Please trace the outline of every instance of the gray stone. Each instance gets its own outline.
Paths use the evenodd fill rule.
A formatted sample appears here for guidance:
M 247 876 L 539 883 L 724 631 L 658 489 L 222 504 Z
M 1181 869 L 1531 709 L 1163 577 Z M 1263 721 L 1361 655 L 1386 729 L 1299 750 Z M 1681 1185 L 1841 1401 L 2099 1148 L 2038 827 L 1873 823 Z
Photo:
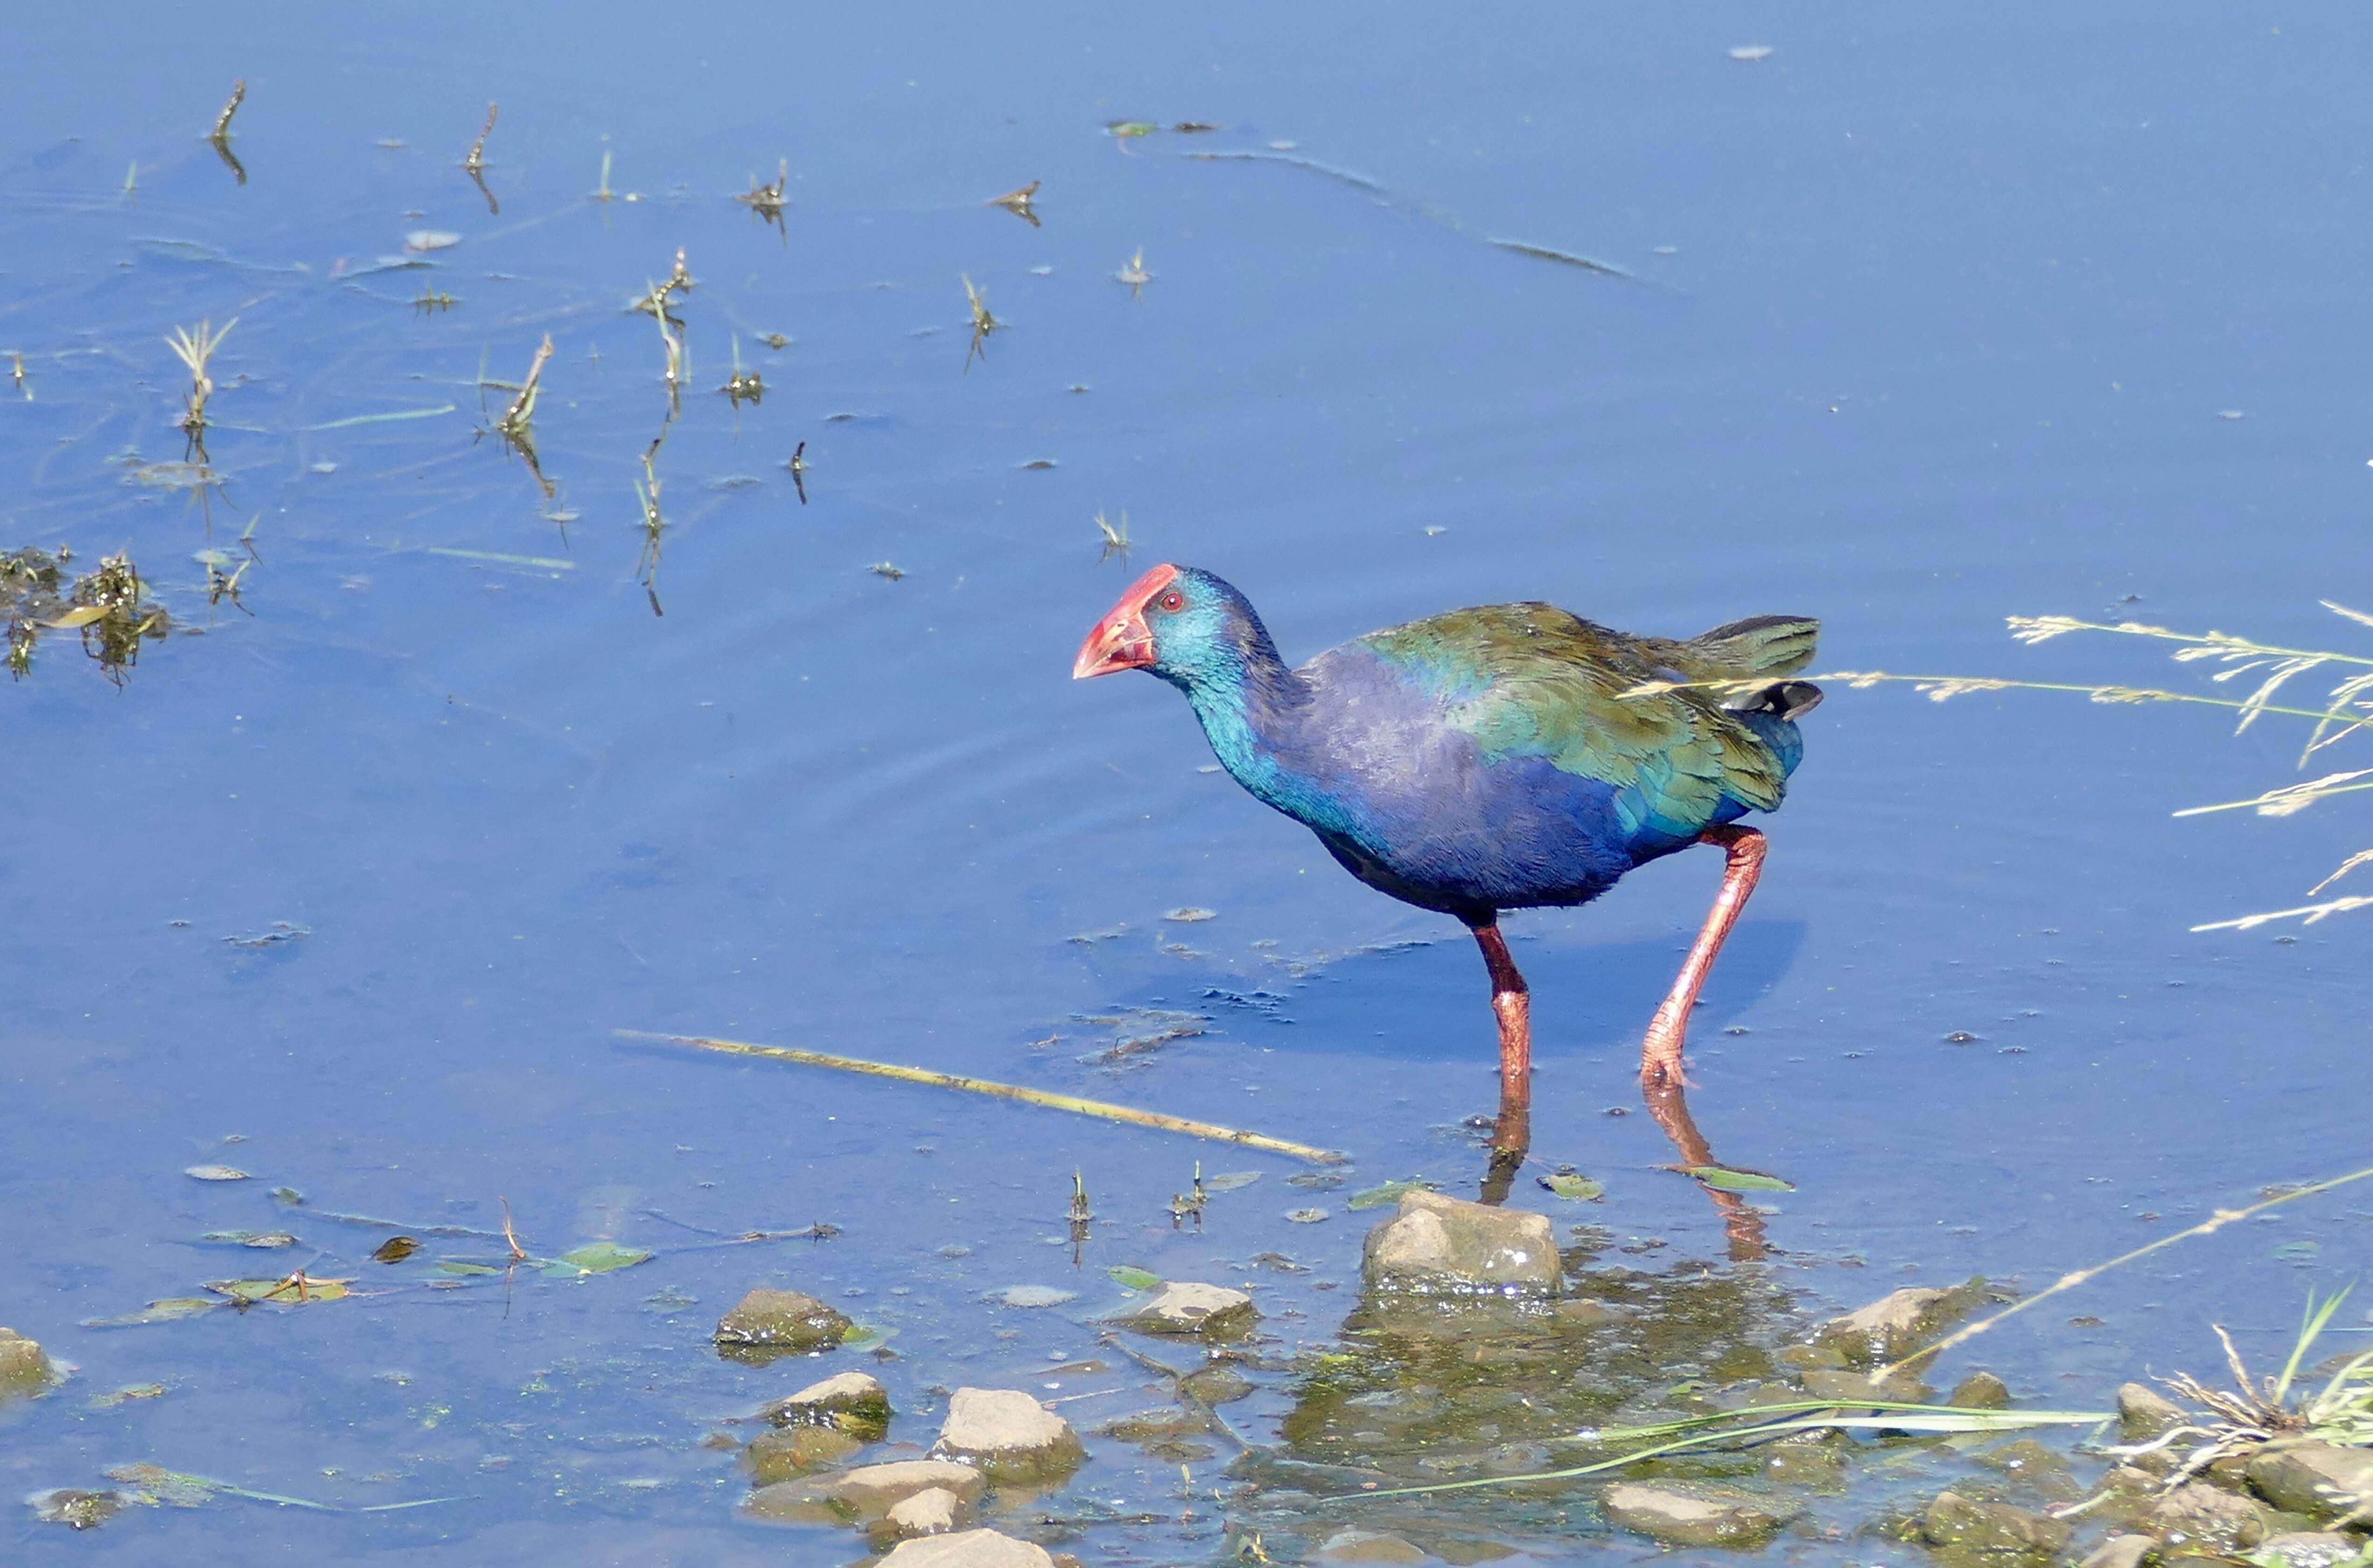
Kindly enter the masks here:
M 1371 1286 L 1420 1293 L 1554 1295 L 1562 1275 L 1552 1226 L 1546 1215 L 1467 1201 L 1417 1189 L 1402 1196 L 1397 1214 L 1370 1232 L 1363 1246 L 1362 1276 Z
M 1936 1496 L 1922 1517 L 1922 1535 L 1930 1545 L 2014 1557 L 2049 1557 L 2064 1549 L 2073 1532 L 2069 1524 L 2005 1504 L 1974 1501 L 1948 1490 Z
M 857 1452 L 861 1445 L 858 1438 L 827 1426 L 796 1426 L 778 1431 L 765 1432 L 753 1438 L 742 1451 L 742 1462 L 754 1486 L 762 1488 L 831 1467 Z
M 2096 1548 L 2082 1560 L 2080 1568 L 2141 1568 L 2145 1556 L 2157 1548 L 2157 1543 L 2154 1537 L 2139 1534 L 2122 1534 L 2110 1538 Z
M 2122 1435 L 2128 1444 L 2148 1441 L 2175 1427 L 2186 1424 L 2192 1418 L 2184 1409 L 2139 1382 L 2128 1382 L 2118 1388 L 2116 1398 Z
M 821 1496 L 843 1515 L 863 1522 L 883 1518 L 897 1503 L 922 1491 L 943 1488 L 968 1504 L 976 1504 L 986 1490 L 987 1480 L 981 1471 L 970 1466 L 937 1459 L 898 1461 L 859 1468 L 832 1479 L 822 1487 Z
M 1198 1336 L 1210 1339 L 1234 1339 L 1248 1329 L 1258 1316 L 1251 1297 L 1242 1291 L 1204 1283 L 1175 1281 L 1164 1283 L 1151 1300 L 1112 1319 L 1121 1326 L 1142 1333 Z
M 2147 1523 L 2157 1531 L 2167 1550 L 2193 1550 L 2211 1555 L 2224 1555 L 2250 1548 L 2262 1539 L 2266 1532 L 2259 1509 L 2250 1500 L 2204 1482 L 2192 1480 L 2160 1496 L 2148 1510 Z
M 838 1346 L 850 1326 L 849 1319 L 816 1299 L 801 1293 L 762 1288 L 751 1290 L 719 1322 L 715 1336 L 721 1352 L 750 1349 L 766 1355 L 818 1352 Z
M 1348 1527 L 1328 1538 L 1314 1553 L 1317 1561 L 1335 1563 L 1374 1563 L 1407 1564 L 1424 1562 L 1430 1554 L 1397 1535 Z
M 1850 1365 L 1867 1366 L 1894 1361 L 1924 1347 L 1952 1323 L 1977 1305 L 1983 1295 L 1983 1281 L 1973 1280 L 1950 1291 L 1922 1287 L 1904 1287 L 1848 1315 L 1829 1321 L 1816 1333 L 1816 1343 L 1837 1349 Z
M 1222 1361 L 1205 1364 L 1179 1380 L 1178 1388 L 1182 1395 L 1207 1406 L 1216 1406 L 1245 1398 L 1256 1392 L 1257 1386 L 1233 1366 Z
M 1878 1379 L 1863 1373 L 1824 1369 L 1806 1371 L 1801 1377 L 1804 1393 L 1814 1398 L 1835 1400 L 1843 1405 L 1878 1401 L 1923 1401 L 1931 1392 L 1925 1384 L 1908 1371 L 1899 1371 Z
M 964 1387 L 954 1392 L 933 1457 L 963 1460 L 994 1480 L 1029 1482 L 1058 1478 L 1076 1469 L 1084 1457 L 1083 1446 L 1068 1422 L 1024 1391 Z
M 971 1523 L 972 1506 L 955 1493 L 944 1488 L 933 1487 L 909 1495 L 892 1506 L 883 1517 L 888 1526 L 898 1537 L 910 1538 L 947 1534 Z
M 750 1492 L 742 1504 L 742 1512 L 751 1518 L 774 1523 L 806 1525 L 836 1525 L 845 1522 L 846 1515 L 829 1503 L 817 1482 L 794 1479 L 766 1484 Z
M 1997 1375 L 1986 1371 L 1978 1371 L 1969 1375 L 1954 1387 L 1946 1399 L 1949 1404 L 1965 1409 L 2003 1410 L 2010 1408 L 2011 1397 L 2006 1386 Z
M 1761 1449 L 1763 1479 L 1772 1484 L 1827 1493 L 1841 1492 L 1845 1484 L 1845 1469 L 1842 1456 L 1834 1445 L 1815 1436 L 1793 1438 L 1774 1443 Z
M 1054 1560 L 1043 1548 L 984 1528 L 929 1537 L 903 1542 L 883 1559 L 877 1568 L 1054 1568 Z
M 872 1376 L 860 1372 L 845 1372 L 810 1385 L 761 1409 L 760 1416 L 778 1426 L 811 1425 L 830 1427 L 867 1442 L 877 1441 L 885 1434 L 892 1411 L 884 1387 Z
M 2348 1513 L 2373 1499 L 2373 1450 L 2312 1444 L 2260 1453 L 2248 1462 L 2247 1480 L 2257 1492 L 2278 1508 L 2323 1519 Z
M 1610 1521 L 1669 1545 L 1753 1547 L 1765 1543 L 1803 1509 L 1786 1500 L 1717 1485 L 1678 1482 L 1652 1484 L 1622 1482 L 1608 1489 L 1603 1505 Z
M 2254 1555 L 2266 1562 L 2278 1558 L 2288 1568 L 2332 1568 L 2356 1556 L 2361 1547 L 2356 1538 L 2335 1531 L 2302 1531 L 2273 1535 L 2261 1541 Z

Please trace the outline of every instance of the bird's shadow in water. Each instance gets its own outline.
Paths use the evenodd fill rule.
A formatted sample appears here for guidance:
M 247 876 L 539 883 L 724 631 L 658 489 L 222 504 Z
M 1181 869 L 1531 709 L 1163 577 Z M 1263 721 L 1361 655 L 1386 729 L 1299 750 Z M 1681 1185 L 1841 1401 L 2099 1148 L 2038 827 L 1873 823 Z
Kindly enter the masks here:
M 1377 1057 L 1433 1059 L 1475 1054 L 1486 1061 L 1491 1041 L 1487 981 L 1467 944 L 1444 942 L 1359 954 L 1306 979 L 1287 1012 L 1294 1025 L 1272 1049 L 1360 1050 Z M 1537 1055 L 1545 1040 L 1632 1050 L 1670 984 L 1682 953 L 1666 942 L 1635 942 L 1553 954 L 1520 953 L 1534 989 Z M 1726 944 L 1690 1025 L 1697 1047 L 1748 1003 L 1771 990 L 1793 966 L 1806 934 L 1803 921 L 1742 923 Z M 1530 1103 L 1500 1103 L 1479 1195 L 1486 1204 L 1504 1202 L 1531 1148 Z M 1642 1083 L 1643 1106 L 1672 1143 L 1680 1167 L 1722 1165 L 1692 1117 L 1684 1085 Z M 1761 1215 L 1742 1194 L 1707 1188 L 1705 1191 L 1724 1220 L 1731 1258 L 1745 1262 L 1769 1255 Z

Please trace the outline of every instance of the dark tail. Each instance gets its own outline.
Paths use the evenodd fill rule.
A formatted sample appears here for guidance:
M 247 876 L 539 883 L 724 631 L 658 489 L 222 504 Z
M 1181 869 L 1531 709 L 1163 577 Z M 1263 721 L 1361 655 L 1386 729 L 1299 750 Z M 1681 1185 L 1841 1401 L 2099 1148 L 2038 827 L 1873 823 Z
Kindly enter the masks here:
M 1736 621 L 1713 628 L 1686 644 L 1710 666 L 1733 676 L 1787 675 L 1805 668 L 1815 657 L 1820 622 L 1801 616 L 1764 615 Z

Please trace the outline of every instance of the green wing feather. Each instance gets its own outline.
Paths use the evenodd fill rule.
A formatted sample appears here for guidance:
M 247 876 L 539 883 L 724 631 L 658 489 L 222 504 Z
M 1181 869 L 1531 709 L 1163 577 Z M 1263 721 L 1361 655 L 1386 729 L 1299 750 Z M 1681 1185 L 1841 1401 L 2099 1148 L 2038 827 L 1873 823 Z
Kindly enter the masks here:
M 1812 658 L 1818 623 L 1797 617 L 1767 616 L 1731 624 L 1687 642 L 1629 636 L 1543 603 L 1516 603 L 1460 610 L 1369 635 L 1361 642 L 1419 675 L 1444 704 L 1447 722 L 1475 736 L 1488 762 L 1513 756 L 1542 756 L 1561 770 L 1616 786 L 1619 808 L 1633 828 L 1677 837 L 1695 837 L 1722 812 L 1725 798 L 1749 809 L 1772 811 L 1783 798 L 1787 766 L 1744 720 L 1724 708 L 1717 692 L 1682 689 L 1628 698 L 1619 695 L 1643 684 L 1663 681 L 1718 681 L 1800 670 Z

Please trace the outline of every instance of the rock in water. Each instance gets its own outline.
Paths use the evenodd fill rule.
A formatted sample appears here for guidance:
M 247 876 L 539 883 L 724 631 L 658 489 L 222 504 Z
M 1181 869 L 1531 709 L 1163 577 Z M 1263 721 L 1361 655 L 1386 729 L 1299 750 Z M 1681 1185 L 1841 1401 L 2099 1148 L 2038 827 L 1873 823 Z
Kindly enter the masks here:
M 53 1370 L 39 1343 L 9 1328 L 0 1328 L 0 1402 L 14 1397 L 43 1391 L 53 1380 Z
M 2273 1535 L 2262 1542 L 2255 1555 L 2267 1562 L 2278 1557 L 2291 1568 L 2332 1568 L 2355 1557 L 2360 1549 L 2357 1538 L 2337 1532 L 2313 1531 Z
M 2280 1509 L 2324 1519 L 2350 1512 L 2373 1500 L 2373 1450 L 2316 1444 L 2262 1453 L 2251 1458 L 2247 1469 L 2248 1480 L 2258 1492 Z
M 1816 1334 L 1816 1343 L 1837 1349 L 1852 1365 L 1866 1366 L 1894 1361 L 1925 1345 L 1951 1323 L 1971 1310 L 1984 1295 L 1984 1281 L 1976 1278 L 1951 1291 L 1908 1286 L 1823 1326 Z
M 975 1464 L 988 1479 L 1002 1482 L 1044 1480 L 1066 1475 L 1084 1459 L 1084 1448 L 1068 1422 L 1024 1391 L 963 1387 L 955 1391 L 932 1457 Z
M 2069 1524 L 2005 1504 L 1977 1502 L 1947 1490 L 1935 1499 L 1922 1518 L 1922 1536 L 1932 1546 L 1959 1549 L 1967 1553 L 1998 1554 L 2005 1559 L 2047 1558 L 2064 1549 L 2073 1532 Z
M 1112 1320 L 1123 1327 L 1149 1334 L 1196 1335 L 1210 1339 L 1232 1339 L 1241 1336 L 1258 1316 L 1251 1296 L 1241 1291 L 1205 1283 L 1168 1281 L 1150 1301 Z
M 1978 1371 L 1970 1375 L 1955 1387 L 1948 1397 L 1947 1403 L 1965 1409 L 1990 1410 L 2007 1410 L 2012 1402 L 2010 1393 L 2003 1380 L 1991 1372 Z
M 1752 1548 L 1765 1543 L 1803 1509 L 1782 1499 L 1721 1486 L 1682 1482 L 1652 1484 L 1624 1482 L 1609 1488 L 1603 1504 L 1608 1518 L 1622 1527 L 1669 1545 Z
M 788 1397 L 765 1406 L 759 1414 L 777 1426 L 811 1425 L 831 1427 L 867 1443 L 884 1437 L 892 1412 L 885 1389 L 873 1376 L 860 1372 L 846 1372 L 813 1383 Z
M 754 1487 L 761 1488 L 828 1468 L 856 1453 L 862 1445 L 857 1437 L 828 1426 L 801 1425 L 763 1433 L 753 1438 L 743 1450 L 742 1461 Z
M 1315 1552 L 1315 1560 L 1328 1563 L 1361 1563 L 1411 1564 L 1424 1562 L 1430 1554 L 1397 1535 L 1348 1527 L 1328 1538 Z
M 2129 1443 L 2145 1442 L 2191 1420 L 2186 1410 L 2141 1383 L 2130 1382 L 2121 1386 L 2116 1394 L 2122 1439 Z
M 815 1298 L 802 1293 L 760 1288 L 752 1290 L 720 1319 L 715 1336 L 721 1352 L 748 1360 L 752 1352 L 760 1360 L 784 1354 L 821 1352 L 839 1345 L 851 1326 L 848 1319 Z
M 883 1518 L 895 1504 L 924 1491 L 938 1489 L 949 1492 L 968 1505 L 976 1504 L 987 1488 L 983 1472 L 969 1466 L 936 1459 L 901 1461 L 859 1468 L 834 1479 L 824 1485 L 820 1495 L 843 1515 L 863 1523 Z
M 2264 1523 L 2256 1505 L 2249 1500 L 2206 1482 L 2192 1481 L 2168 1492 L 2153 1503 L 2147 1520 L 2161 1534 L 2164 1556 L 2180 1550 L 2215 1555 L 2231 1555 L 2257 1545 L 2265 1536 Z
M 2110 1538 L 2083 1559 L 2079 1568 L 2141 1568 L 2145 1555 L 2157 1549 L 2158 1543 L 2153 1537 L 2136 1534 L 2123 1534 Z M 2314 1568 L 2325 1568 L 2320 1563 Z
M 1370 1232 L 1363 1246 L 1362 1277 L 1374 1287 L 1423 1293 L 1546 1296 L 1558 1293 L 1561 1271 L 1551 1223 L 1545 1215 L 1470 1202 L 1415 1189 L 1402 1196 L 1397 1214 Z
M 933 1487 L 908 1496 L 892 1506 L 884 1516 L 886 1524 L 902 1539 L 948 1534 L 971 1522 L 972 1507 L 960 1496 L 943 1488 Z
M 877 1568 L 1054 1568 L 1054 1560 L 1041 1547 L 985 1528 L 905 1541 L 882 1560 Z

